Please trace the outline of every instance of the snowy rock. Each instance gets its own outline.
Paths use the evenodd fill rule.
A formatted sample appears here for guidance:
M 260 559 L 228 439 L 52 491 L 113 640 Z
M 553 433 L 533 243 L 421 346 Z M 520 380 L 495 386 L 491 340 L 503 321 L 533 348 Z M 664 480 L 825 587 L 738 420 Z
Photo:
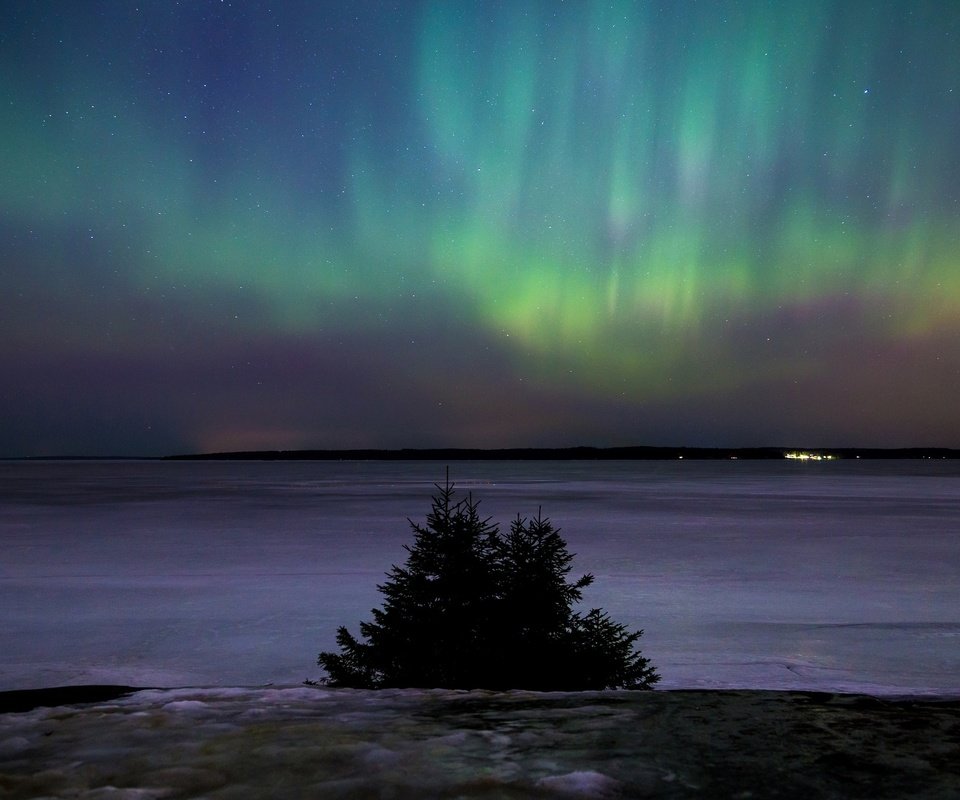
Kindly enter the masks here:
M 955 756 L 960 726 L 960 700 L 884 699 L 853 695 L 743 691 L 682 691 L 573 693 L 325 690 L 280 686 L 272 689 L 194 689 L 143 691 L 112 701 L 0 714 L 0 795 L 6 800 L 53 797 L 140 800 L 159 798 L 265 798 L 282 797 L 355 798 L 529 798 L 564 800 L 575 798 L 674 798 L 803 797 L 943 798 L 960 796 L 960 765 Z

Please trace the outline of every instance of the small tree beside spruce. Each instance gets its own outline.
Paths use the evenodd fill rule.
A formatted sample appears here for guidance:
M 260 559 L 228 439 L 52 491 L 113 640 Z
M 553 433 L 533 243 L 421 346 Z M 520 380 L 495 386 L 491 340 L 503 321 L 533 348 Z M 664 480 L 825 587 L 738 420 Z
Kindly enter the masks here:
M 635 647 L 643 631 L 630 632 L 598 608 L 583 614 L 573 609 L 594 579 L 589 574 L 569 583 L 572 556 L 551 521 L 540 514 L 528 521 L 518 516 L 505 536 L 488 518 L 482 518 L 472 496 L 455 502 L 454 485 L 438 486 L 424 525 L 410 521 L 414 536 L 404 567 L 394 565 L 378 589 L 384 598 L 381 608 L 372 609 L 373 621 L 361 622 L 359 639 L 342 625 L 335 636 L 340 652 L 321 652 L 317 663 L 328 672 L 324 682 L 329 686 L 363 688 L 420 688 L 578 690 L 616 688 L 649 689 L 660 679 L 656 671 Z

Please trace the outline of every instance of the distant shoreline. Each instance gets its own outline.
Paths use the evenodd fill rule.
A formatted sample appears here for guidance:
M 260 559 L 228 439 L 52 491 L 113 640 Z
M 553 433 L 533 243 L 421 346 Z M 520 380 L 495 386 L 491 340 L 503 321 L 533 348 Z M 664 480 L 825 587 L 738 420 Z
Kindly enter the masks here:
M 364 448 L 346 449 L 262 450 L 228 451 L 204 453 L 186 453 L 157 456 L 115 455 L 96 456 L 82 455 L 56 455 L 0 457 L 0 461 L 207 461 L 221 460 L 244 461 L 590 461 L 642 460 L 655 461 L 684 460 L 786 460 L 789 454 L 799 453 L 822 457 L 802 460 L 960 460 L 960 449 L 941 447 L 874 448 L 828 447 L 749 447 L 735 448 L 703 447 L 627 446 L 605 447 L 576 446 L 557 448 L 412 448 L 390 449 Z
M 163 460 L 371 460 L 396 461 L 462 461 L 629 460 L 784 460 L 787 453 L 806 452 L 832 456 L 836 459 L 960 459 L 960 450 L 948 448 L 795 448 L 789 447 L 725 448 L 626 446 L 621 447 L 515 448 L 489 449 L 470 448 L 394 449 L 290 450 L 241 451 L 165 456 Z

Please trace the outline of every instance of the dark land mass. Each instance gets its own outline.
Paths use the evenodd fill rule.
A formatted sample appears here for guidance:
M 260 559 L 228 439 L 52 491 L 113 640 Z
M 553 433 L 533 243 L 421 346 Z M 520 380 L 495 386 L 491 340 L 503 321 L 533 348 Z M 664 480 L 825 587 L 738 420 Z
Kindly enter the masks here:
M 799 452 L 829 456 L 839 459 L 960 459 L 960 450 L 947 448 L 790 448 L 784 447 L 722 448 L 625 446 L 601 448 L 593 447 L 475 449 L 468 448 L 404 449 L 289 450 L 227 452 L 203 454 L 168 455 L 167 460 L 367 460 L 400 461 L 433 460 L 439 461 L 582 460 L 726 460 L 733 459 L 756 460 L 783 460 L 787 453 Z
M 67 686 L 22 690 L 0 691 L 0 713 L 21 713 L 40 707 L 53 707 L 67 705 L 108 702 L 141 690 L 142 688 L 118 685 L 73 685 Z

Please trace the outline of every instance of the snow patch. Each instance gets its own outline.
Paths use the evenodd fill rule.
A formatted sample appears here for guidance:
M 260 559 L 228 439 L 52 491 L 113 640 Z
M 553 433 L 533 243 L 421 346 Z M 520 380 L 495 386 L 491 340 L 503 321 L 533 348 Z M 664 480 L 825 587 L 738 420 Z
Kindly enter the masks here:
M 616 793 L 620 786 L 620 782 L 601 773 L 592 771 L 575 771 L 561 775 L 546 777 L 539 780 L 536 785 L 540 787 L 571 796 L 596 797 L 610 797 Z
M 31 744 L 27 738 L 22 736 L 16 736 L 0 740 L 0 757 L 7 757 L 16 755 L 30 748 Z
M 182 700 L 165 704 L 161 709 L 163 711 L 181 713 L 194 714 L 206 712 L 209 707 L 206 703 L 194 700 Z

